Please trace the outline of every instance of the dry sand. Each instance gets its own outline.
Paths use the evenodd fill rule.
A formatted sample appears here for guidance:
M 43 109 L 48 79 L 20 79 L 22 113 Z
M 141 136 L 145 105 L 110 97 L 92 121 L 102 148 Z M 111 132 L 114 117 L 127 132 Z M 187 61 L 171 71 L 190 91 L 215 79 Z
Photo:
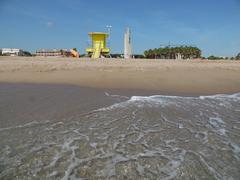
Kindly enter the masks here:
M 61 58 L 45 58 L 33 57 L 29 58 L 23 57 L 0 57 L 0 83 L 41 83 L 77 85 L 89 87 L 121 89 L 129 89 L 148 90 L 173 94 L 200 95 L 224 93 L 231 93 L 240 92 L 240 62 L 236 61 L 210 61 L 198 60 L 184 61 L 162 60 L 137 60 L 101 59 L 97 60 L 83 59 Z

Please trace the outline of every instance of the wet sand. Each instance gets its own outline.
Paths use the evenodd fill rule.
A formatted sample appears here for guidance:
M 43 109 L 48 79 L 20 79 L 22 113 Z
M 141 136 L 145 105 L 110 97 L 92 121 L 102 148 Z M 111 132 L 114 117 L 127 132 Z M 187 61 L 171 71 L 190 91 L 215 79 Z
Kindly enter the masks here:
M 31 122 L 34 120 L 38 122 L 49 120 L 53 122 L 66 118 L 69 119 L 69 117 L 76 115 L 83 115 L 86 113 L 96 109 L 109 106 L 114 103 L 123 101 L 135 95 L 153 95 L 158 94 L 158 91 L 126 90 L 118 89 L 105 89 L 82 87 L 73 85 L 41 84 L 30 84 L 8 83 L 0 83 L 0 120 L 1 128 L 16 126 L 20 124 L 25 124 Z M 123 97 L 116 97 L 113 95 L 119 95 Z
M 236 61 L 206 61 L 200 60 L 184 61 L 162 60 L 126 60 L 112 59 L 98 60 L 82 59 L 60 58 L 39 58 L 35 57 L 31 58 L 19 57 L 0 57 L 0 82 L 5 83 L 38 83 L 61 84 L 78 85 L 86 87 L 118 89 L 134 89 L 155 91 L 166 92 L 170 94 L 175 94 L 204 95 L 224 93 L 233 93 L 240 92 L 240 62 Z
M 111 105 L 115 102 L 110 98 L 106 98 L 104 90 L 101 90 L 76 86 L 56 85 L 42 84 L 16 84 L 0 83 L 0 120 L 1 128 L 16 126 L 21 124 L 25 124 L 34 121 L 32 120 L 39 122 L 49 120 L 52 122 L 58 121 L 60 119 L 68 118 L 77 114 L 80 115 L 98 108 Z

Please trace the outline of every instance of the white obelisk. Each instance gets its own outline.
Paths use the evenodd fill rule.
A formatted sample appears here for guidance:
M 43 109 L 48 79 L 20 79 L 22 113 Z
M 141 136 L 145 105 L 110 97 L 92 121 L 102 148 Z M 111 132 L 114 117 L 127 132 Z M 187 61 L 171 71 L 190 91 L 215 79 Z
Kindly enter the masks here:
M 130 28 L 127 28 L 127 29 L 124 35 L 124 58 L 127 59 L 132 58 L 132 49 L 131 36 L 131 32 Z

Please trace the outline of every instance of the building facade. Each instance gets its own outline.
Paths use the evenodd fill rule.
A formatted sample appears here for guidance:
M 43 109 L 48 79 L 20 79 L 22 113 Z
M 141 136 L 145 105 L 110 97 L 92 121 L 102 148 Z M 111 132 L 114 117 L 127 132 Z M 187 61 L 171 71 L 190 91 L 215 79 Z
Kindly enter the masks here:
M 62 50 L 52 49 L 54 50 L 50 50 L 40 49 L 42 50 L 37 50 L 36 52 L 36 56 L 41 56 L 45 57 L 48 56 L 57 57 L 62 56 L 63 52 L 62 54 Z

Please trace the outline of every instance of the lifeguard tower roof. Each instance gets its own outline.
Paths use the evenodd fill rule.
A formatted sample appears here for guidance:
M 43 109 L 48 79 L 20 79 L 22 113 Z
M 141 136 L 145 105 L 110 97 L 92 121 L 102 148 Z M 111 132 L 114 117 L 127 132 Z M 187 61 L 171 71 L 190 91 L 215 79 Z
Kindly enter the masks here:
M 104 32 L 89 32 L 88 35 L 91 36 L 95 35 L 99 35 L 107 37 L 109 36 L 109 34 Z

